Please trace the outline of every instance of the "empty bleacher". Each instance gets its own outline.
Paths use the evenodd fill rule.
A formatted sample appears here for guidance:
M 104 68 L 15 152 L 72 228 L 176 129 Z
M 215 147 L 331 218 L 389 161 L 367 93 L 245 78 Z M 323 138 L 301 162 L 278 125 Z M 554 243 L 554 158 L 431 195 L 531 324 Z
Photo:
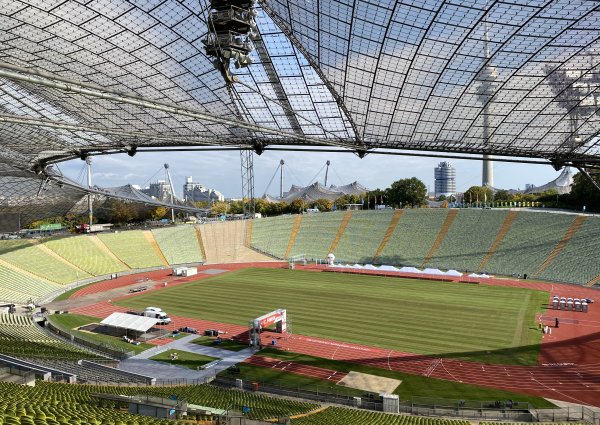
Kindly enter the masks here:
M 33 359 L 32 361 L 43 366 L 51 367 L 69 373 L 76 375 L 78 383 L 104 383 L 107 385 L 121 384 L 140 385 L 145 385 L 149 383 L 149 379 L 142 376 L 122 371 L 113 367 L 91 361 L 85 361 L 81 362 L 72 360 L 56 359 Z
M 260 251 L 279 258 L 284 258 L 294 223 L 295 216 L 291 215 L 285 215 L 277 217 L 253 220 L 251 246 Z
M 395 211 L 389 210 L 383 210 L 381 211 L 355 211 L 338 243 L 337 247 L 334 252 L 337 259 L 346 263 L 370 263 L 372 260 L 383 238 Z
M 20 358 L 29 359 L 55 358 L 64 359 L 97 358 L 97 356 L 56 338 L 52 337 L 41 329 L 28 317 L 22 315 L 8 314 L 0 314 L 0 353 Z
M 427 265 L 436 268 L 475 271 L 485 256 L 499 231 L 508 212 L 507 210 L 466 209 L 459 212 L 438 250 Z
M 483 270 L 491 273 L 508 275 L 515 274 L 524 274 L 533 275 L 549 255 L 571 225 L 575 217 L 574 215 L 522 211 L 518 215 L 504 239 Z
M 48 280 L 61 284 L 65 284 L 77 280 L 78 277 L 81 278 L 89 277 L 90 275 L 81 271 L 80 272 L 74 267 L 70 266 L 64 262 L 58 261 L 53 257 L 27 240 L 7 240 L 5 241 L 0 241 L 0 258 L 5 261 L 19 268 Z
M 169 264 L 175 264 L 198 263 L 204 261 L 197 237 L 195 227 L 193 226 L 177 226 L 175 227 L 168 227 L 151 230 L 155 239 Z
M 600 264 L 598 254 L 600 251 L 600 217 L 590 216 L 576 233 L 560 253 L 556 257 L 552 263 L 541 273 L 540 278 L 569 282 L 585 283 L 600 275 Z
M 98 237 L 120 260 L 131 268 L 149 268 L 164 265 L 160 257 L 156 252 L 142 231 L 138 230 L 132 230 L 130 231 L 98 234 Z
M 345 214 L 344 212 L 332 212 L 330 213 L 321 213 L 307 214 L 302 218 L 297 235 L 296 234 L 295 242 L 290 251 L 288 256 L 293 256 L 301 254 L 305 254 L 308 258 L 323 259 L 327 256 L 330 247 L 336 236 Z
M 18 272 L 10 268 L 0 265 L 0 300 L 18 302 L 23 303 L 27 302 L 30 298 L 36 299 L 59 288 L 60 286 L 51 282 L 37 279 L 30 275 L 26 275 Z
M 387 244 L 380 256 L 378 262 L 384 264 L 389 264 L 413 266 L 420 266 L 426 257 L 434 243 L 445 220 L 448 213 L 448 209 L 410 209 L 405 210 Z
M 126 266 L 113 258 L 101 249 L 90 239 L 96 236 L 77 236 L 73 237 L 64 237 L 47 240 L 44 244 L 60 256 L 81 269 L 94 276 L 105 275 L 125 270 Z

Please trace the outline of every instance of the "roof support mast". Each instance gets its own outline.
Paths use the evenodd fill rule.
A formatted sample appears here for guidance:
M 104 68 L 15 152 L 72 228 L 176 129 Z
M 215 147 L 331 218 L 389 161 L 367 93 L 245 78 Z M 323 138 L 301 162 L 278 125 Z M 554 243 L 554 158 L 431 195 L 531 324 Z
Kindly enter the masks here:
M 92 159 L 90 156 L 86 156 L 85 158 L 87 174 L 87 185 L 90 190 L 92 187 Z M 90 193 L 88 193 L 88 213 L 90 232 L 93 224 L 93 195 Z
M 174 188 L 171 177 L 169 169 L 169 164 L 165 163 L 164 165 L 166 177 L 170 187 L 171 195 L 171 204 L 174 205 Z M 175 223 L 174 208 L 171 208 L 171 218 L 173 223 Z

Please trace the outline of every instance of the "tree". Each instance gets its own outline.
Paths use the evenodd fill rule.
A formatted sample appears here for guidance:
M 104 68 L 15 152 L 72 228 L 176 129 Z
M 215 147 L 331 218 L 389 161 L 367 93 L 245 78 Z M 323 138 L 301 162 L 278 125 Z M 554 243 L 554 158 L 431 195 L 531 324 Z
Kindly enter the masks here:
M 585 205 L 587 211 L 600 211 L 600 191 L 588 180 L 586 176 L 581 173 L 579 173 L 574 176 L 574 180 L 569 198 L 571 206 L 581 211 Z M 592 177 L 600 186 L 600 175 L 596 175 Z
M 470 204 L 478 204 L 491 203 L 494 199 L 493 191 L 489 187 L 477 186 L 471 186 L 464 194 L 464 202 Z
M 290 212 L 295 213 L 302 213 L 305 207 L 305 203 L 303 199 L 299 198 L 294 200 L 290 203 Z
M 220 215 L 225 214 L 229 212 L 229 207 L 228 203 L 220 201 L 218 201 L 213 204 L 211 208 L 211 214 L 216 215 Z
M 503 189 L 504 190 L 498 190 L 494 195 L 494 201 L 499 202 L 503 202 L 512 201 L 513 197 L 508 191 Z
M 151 220 L 158 220 L 163 218 L 168 212 L 168 208 L 159 206 L 152 209 L 151 210 L 149 215 L 150 215 Z
M 386 190 L 386 198 L 391 205 L 398 207 L 416 206 L 419 207 L 425 205 L 425 200 L 427 193 L 427 189 L 424 183 L 416 177 L 411 177 L 413 178 L 402 179 L 392 183 L 391 187 Z
M 311 207 L 319 209 L 319 211 L 323 212 L 327 212 L 332 210 L 333 206 L 333 202 L 329 200 L 325 199 L 319 199 L 314 202 L 313 202 Z

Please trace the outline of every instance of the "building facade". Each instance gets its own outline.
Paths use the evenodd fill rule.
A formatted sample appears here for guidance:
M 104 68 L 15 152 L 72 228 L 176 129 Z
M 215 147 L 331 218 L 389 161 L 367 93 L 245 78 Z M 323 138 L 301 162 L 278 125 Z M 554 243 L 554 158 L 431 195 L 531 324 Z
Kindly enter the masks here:
M 183 196 L 186 201 L 199 202 L 207 202 L 210 204 L 220 201 L 224 201 L 225 199 L 221 192 L 214 189 L 207 188 L 200 183 L 194 183 L 192 176 L 188 176 L 184 185 L 183 186 Z
M 442 195 L 448 196 L 456 194 L 456 170 L 451 163 L 447 162 L 440 162 L 434 170 L 435 186 L 435 196 L 438 197 Z

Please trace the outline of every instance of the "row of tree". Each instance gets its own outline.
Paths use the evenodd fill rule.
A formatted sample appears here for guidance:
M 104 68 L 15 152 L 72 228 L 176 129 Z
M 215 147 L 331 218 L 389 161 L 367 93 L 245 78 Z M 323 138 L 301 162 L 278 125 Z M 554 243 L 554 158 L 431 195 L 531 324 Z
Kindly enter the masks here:
M 415 177 L 395 181 L 388 188 L 373 190 L 361 196 L 353 195 L 345 195 L 333 201 L 323 199 L 307 202 L 299 198 L 289 204 L 284 202 L 268 202 L 264 199 L 255 199 L 255 211 L 263 215 L 268 216 L 302 212 L 309 208 L 317 208 L 321 211 L 343 210 L 347 204 L 360 204 L 363 209 L 374 209 L 380 205 L 403 208 L 423 207 L 426 203 L 427 189 L 424 183 Z M 535 203 L 542 204 L 546 207 L 551 207 L 580 210 L 600 212 L 600 193 L 584 175 L 580 173 L 575 176 L 571 193 L 561 195 L 555 190 L 549 190 L 539 194 L 511 193 L 505 190 L 493 192 L 490 188 L 474 185 L 457 199 L 441 197 L 437 200 L 460 203 L 462 205 L 481 205 L 485 204 L 494 206 L 505 205 L 514 203 L 523 205 Z M 135 222 L 154 221 L 170 217 L 170 211 L 165 207 L 152 207 L 130 202 L 112 199 L 107 199 L 101 204 L 95 205 L 95 213 L 94 222 L 119 225 Z M 226 214 L 243 214 L 246 200 L 227 202 L 217 202 L 210 206 L 206 204 L 196 204 L 198 208 L 210 208 L 211 215 L 216 216 Z M 30 223 L 27 227 L 36 228 L 45 223 L 61 223 L 66 227 L 72 229 L 77 225 L 87 222 L 88 218 L 86 215 L 67 215 L 63 217 L 55 217 Z M 177 219 L 185 219 L 187 213 L 177 213 Z M 593 177 L 600 185 L 600 175 Z

